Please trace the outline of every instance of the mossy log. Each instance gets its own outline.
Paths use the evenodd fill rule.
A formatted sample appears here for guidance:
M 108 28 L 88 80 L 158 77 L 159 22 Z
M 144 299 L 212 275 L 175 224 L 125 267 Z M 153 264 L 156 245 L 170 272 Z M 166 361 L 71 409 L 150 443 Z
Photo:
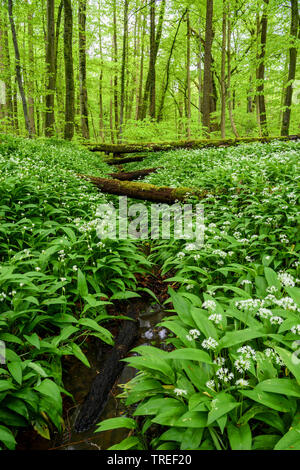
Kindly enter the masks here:
M 144 302 L 140 299 L 136 299 L 131 302 L 127 308 L 126 316 L 132 319 L 124 321 L 117 337 L 113 348 L 106 357 L 101 371 L 95 378 L 85 401 L 80 410 L 74 426 L 76 432 L 83 432 L 88 430 L 97 423 L 107 403 L 111 391 L 118 378 L 119 378 L 126 363 L 120 361 L 128 355 L 128 353 L 138 338 L 138 324 L 137 320 L 140 312 L 144 306 Z
M 237 138 L 218 140 L 212 140 L 208 139 L 200 140 L 190 140 L 188 141 L 184 140 L 171 142 L 151 143 L 123 144 L 95 144 L 87 143 L 88 149 L 93 152 L 103 152 L 107 154 L 112 153 L 116 156 L 120 157 L 124 154 L 135 153 L 165 151 L 181 148 L 190 149 L 198 149 L 212 147 L 223 147 L 232 146 L 245 143 L 250 143 L 259 142 L 266 143 L 275 140 L 296 140 L 300 139 L 300 133 L 299 135 L 264 137 L 255 137 Z
M 148 175 L 157 171 L 160 168 L 150 168 L 148 169 L 144 169 L 130 172 L 126 172 L 114 173 L 109 174 L 112 178 L 117 179 L 121 181 L 132 181 L 141 178 L 143 178 Z
M 82 175 L 79 174 L 78 176 L 92 182 L 95 185 L 104 193 L 127 196 L 135 199 L 146 200 L 163 203 L 173 203 L 176 201 L 183 201 L 192 196 L 199 197 L 197 198 L 202 199 L 210 192 L 205 190 L 199 190 L 186 187 L 175 188 L 165 187 L 159 187 L 148 183 L 144 183 L 124 181 L 120 181 L 116 179 L 99 178 L 97 177 Z

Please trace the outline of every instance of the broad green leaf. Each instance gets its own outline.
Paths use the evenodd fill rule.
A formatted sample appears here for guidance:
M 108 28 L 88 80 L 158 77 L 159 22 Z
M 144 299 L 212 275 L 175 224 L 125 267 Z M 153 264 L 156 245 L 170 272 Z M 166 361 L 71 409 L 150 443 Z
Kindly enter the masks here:
M 231 449 L 234 450 L 251 450 L 252 436 L 250 427 L 247 423 L 243 425 L 237 426 L 231 423 L 229 423 L 227 427 L 227 431 Z

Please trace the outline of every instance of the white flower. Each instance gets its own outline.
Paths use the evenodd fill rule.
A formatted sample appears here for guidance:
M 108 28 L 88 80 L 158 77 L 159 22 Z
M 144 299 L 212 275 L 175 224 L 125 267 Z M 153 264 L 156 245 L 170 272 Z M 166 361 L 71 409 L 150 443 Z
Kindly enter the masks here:
M 278 278 L 282 285 L 288 287 L 294 287 L 295 285 L 295 281 L 293 277 L 293 276 L 286 272 L 281 272 L 278 274 Z
M 250 361 L 245 359 L 241 356 L 234 362 L 235 369 L 236 368 L 239 373 L 243 373 L 248 370 L 250 369 L 251 365 Z
M 238 386 L 245 387 L 249 386 L 249 382 L 247 380 L 243 379 L 239 379 L 234 383 Z
M 189 330 L 189 335 L 190 335 L 194 338 L 192 339 L 197 339 L 200 335 L 201 337 L 201 335 L 200 331 L 196 329 L 191 329 L 193 330 Z
M 278 316 L 272 316 L 270 319 L 271 324 L 277 325 L 275 324 L 280 325 L 282 322 L 283 324 L 283 318 L 282 318 Z
M 210 338 L 204 340 L 202 343 L 202 347 L 205 349 L 211 349 L 215 350 L 218 345 L 218 342 L 211 337 L 208 337 Z
M 249 280 L 245 279 L 243 280 L 242 280 L 240 284 L 243 285 L 252 285 L 252 282 Z
M 240 348 L 239 348 L 237 352 L 241 353 L 243 355 L 247 358 L 251 359 L 256 360 L 256 351 L 254 349 L 247 345 L 248 346 L 244 346 Z
M 75 270 L 75 273 L 78 269 L 77 265 L 74 265 L 72 268 L 74 272 Z
M 40 267 L 36 267 L 35 269 L 37 272 L 41 270 L 41 268 Z
M 296 325 L 291 328 L 291 332 L 294 334 L 300 334 L 300 324 L 299 324 L 297 325 Z
M 216 357 L 218 358 L 214 359 L 213 363 L 219 366 L 220 366 L 224 365 L 225 361 L 225 358 L 221 357 Z
M 214 380 L 210 380 L 206 382 L 206 387 L 213 390 L 215 389 L 215 382 Z
M 217 370 L 216 374 L 219 379 L 220 380 L 226 383 L 230 382 L 234 377 L 234 374 L 231 372 L 226 368 L 221 367 L 221 368 Z
M 206 309 L 215 310 L 217 305 L 216 306 L 216 302 L 213 300 L 207 300 L 203 302 L 202 307 L 202 308 Z
M 221 323 L 223 318 L 221 314 L 212 314 L 209 316 L 209 320 L 213 321 L 217 325 Z
M 266 319 L 272 317 L 273 314 L 271 310 L 264 308 L 260 308 L 257 313 L 257 316 L 262 317 L 260 318 Z
M 277 287 L 273 285 L 272 285 L 268 287 L 267 287 L 266 291 L 271 294 L 272 294 L 278 291 Z
M 183 389 L 176 388 L 175 387 L 174 392 L 177 396 L 180 396 L 187 395 L 187 391 Z
M 178 254 L 177 252 L 177 257 L 181 259 L 185 256 L 185 253 L 183 252 L 179 252 Z

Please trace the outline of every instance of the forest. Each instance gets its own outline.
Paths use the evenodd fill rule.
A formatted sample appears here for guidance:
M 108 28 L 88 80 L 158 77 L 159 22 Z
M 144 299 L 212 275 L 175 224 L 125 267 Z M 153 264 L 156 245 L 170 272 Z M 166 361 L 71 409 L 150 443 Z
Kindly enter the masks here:
M 300 12 L 297 0 L 0 0 L 0 451 L 110 450 L 121 456 L 123 451 L 184 454 L 189 465 L 189 451 L 300 450 L 300 228 L 300 63 Z

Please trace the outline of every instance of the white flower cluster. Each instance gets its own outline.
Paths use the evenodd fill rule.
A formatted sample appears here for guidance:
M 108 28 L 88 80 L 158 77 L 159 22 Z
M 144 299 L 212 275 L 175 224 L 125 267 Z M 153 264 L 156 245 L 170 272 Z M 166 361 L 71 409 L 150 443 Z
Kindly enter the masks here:
M 239 373 L 243 373 L 248 370 L 249 370 L 251 366 L 251 362 L 247 359 L 244 359 L 243 356 L 240 356 L 234 363 L 235 368 L 236 368 Z
M 186 337 L 189 341 L 196 340 L 200 335 L 201 337 L 201 334 L 199 330 L 195 329 L 191 329 L 190 331 L 189 329 L 189 333 L 190 334 L 186 335 Z
M 286 287 L 294 287 L 295 285 L 295 281 L 292 275 L 286 272 L 282 272 L 278 273 L 278 278 L 282 285 Z
M 277 365 L 284 366 L 284 364 L 279 355 L 272 348 L 268 348 L 264 350 L 264 352 L 265 356 L 269 358 L 274 361 Z
M 209 316 L 209 320 L 210 320 L 216 324 L 217 325 L 221 323 L 223 318 L 221 314 L 218 314 L 214 313 Z
M 231 372 L 230 372 L 228 368 L 221 367 L 221 368 L 216 371 L 216 375 L 218 378 L 220 380 L 226 383 L 230 382 L 234 377 L 234 374 Z
M 218 344 L 218 342 L 214 339 L 211 337 L 209 337 L 202 342 L 202 346 L 203 348 L 208 350 L 211 349 L 213 350 L 217 348 Z
M 256 360 L 256 352 L 252 347 L 247 345 L 248 346 L 244 346 L 238 349 L 237 352 L 241 354 L 241 355 L 247 357 L 245 358 Z
M 187 395 L 187 391 L 183 389 L 176 388 L 175 387 L 174 392 L 176 395 L 176 396 L 180 396 Z
M 203 309 L 214 310 L 216 309 L 216 305 L 217 306 L 215 301 L 213 300 L 207 300 L 203 302 L 202 307 Z
M 296 324 L 298 325 L 294 325 L 291 329 L 290 331 L 294 334 L 296 334 L 300 335 L 300 324 Z

